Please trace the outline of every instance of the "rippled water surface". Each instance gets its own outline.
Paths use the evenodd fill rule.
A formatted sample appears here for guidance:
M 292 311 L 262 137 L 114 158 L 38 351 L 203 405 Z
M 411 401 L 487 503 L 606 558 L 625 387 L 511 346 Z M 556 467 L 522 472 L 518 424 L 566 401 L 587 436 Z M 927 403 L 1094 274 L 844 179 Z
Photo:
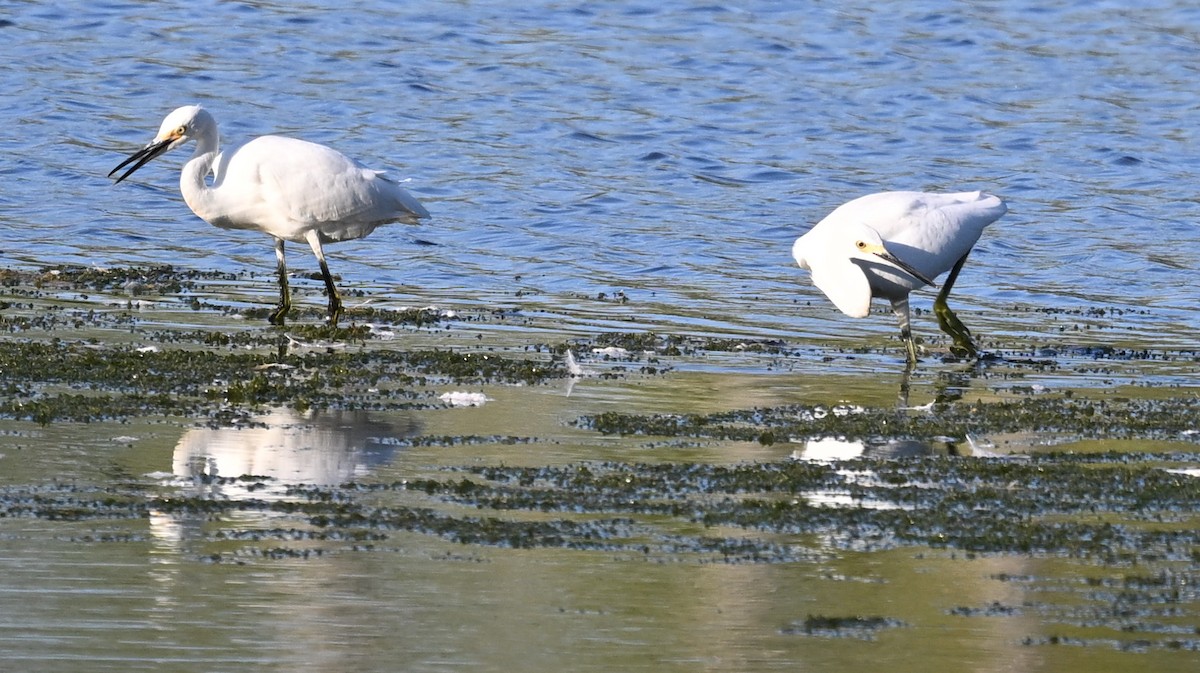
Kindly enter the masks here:
M 186 269 L 252 272 L 242 290 L 265 305 L 273 299 L 271 242 L 263 235 L 216 230 L 189 213 L 176 186 L 185 150 L 167 155 L 116 187 L 105 174 L 154 135 L 163 116 L 178 105 L 201 103 L 215 115 L 229 143 L 272 132 L 320 141 L 402 178 L 434 216 L 414 228 L 394 225 L 326 250 L 344 288 L 384 305 L 520 309 L 534 318 L 529 331 L 590 336 L 616 330 L 769 338 L 811 348 L 898 347 L 889 313 L 855 321 L 837 312 L 790 259 L 790 243 L 836 206 L 856 196 L 887 189 L 984 190 L 1004 196 L 1011 212 L 986 231 L 954 290 L 960 316 L 989 344 L 1008 349 L 1051 335 L 1071 347 L 1191 350 L 1200 324 L 1197 266 L 1200 169 L 1196 84 L 1200 77 L 1200 7 L 1183 0 L 1120 2 L 527 2 L 362 2 L 339 9 L 285 2 L 9 2 L 0 13 L 0 221 L 2 266 L 27 270 L 65 263 L 105 267 L 167 263 Z M 1067 653 L 1019 646 L 1038 618 L 953 622 L 946 611 L 958 605 L 1021 602 L 1011 576 L 1051 571 L 1057 560 L 998 557 L 963 566 L 941 559 L 916 564 L 911 552 L 829 556 L 814 564 L 743 565 L 652 563 L 568 550 L 520 551 L 465 547 L 418 535 L 391 542 L 394 553 L 205 563 L 220 550 L 196 542 L 199 522 L 162 515 L 105 531 L 130 545 L 81 544 L 95 529 L 43 520 L 5 523 L 0 535 L 0 655 L 25 671 L 100 670 L 845 670 L 889 663 L 899 670 L 1082 670 L 1100 656 L 1103 670 L 1188 670 L 1170 655 Z M 567 425 L 583 410 L 703 411 L 849 394 L 892 398 L 900 375 L 895 357 L 852 362 L 834 379 L 807 379 L 823 367 L 819 354 L 785 380 L 735 358 L 699 363 L 679 378 L 545 391 L 479 408 L 472 432 L 551 436 L 535 457 L 510 444 L 439 451 L 406 447 L 405 437 L 465 433 L 452 415 L 394 415 L 371 419 L 273 417 L 252 440 L 243 431 L 140 424 L 96 433 L 18 425 L 0 436 L 5 481 L 140 479 L 182 487 L 205 469 L 266 475 L 287 483 L 336 483 L 363 473 L 396 480 L 440 464 L 639 460 L 642 445 L 589 439 Z M 796 637 L 787 626 L 836 604 L 898 606 L 920 596 L 914 623 L 862 639 Z M 728 461 L 779 458 L 761 447 L 736 454 L 682 444 L 670 459 Z M 1193 365 L 1157 369 L 1154 385 L 1195 386 Z M 1139 385 L 1145 382 L 1089 372 L 1072 385 Z M 292 246 L 292 269 L 316 270 L 309 253 Z M 927 659 L 939 628 L 956 643 Z M 917 315 L 916 332 L 935 339 L 932 316 Z M 319 282 L 297 280 L 319 306 Z M 44 459 L 21 446 L 56 446 Z M 871 378 L 875 364 L 898 373 Z M 480 331 L 522 330 L 506 322 Z
M 625 291 L 646 323 L 761 334 L 850 338 L 865 331 L 891 335 L 889 320 L 851 321 L 835 314 L 789 259 L 790 241 L 834 207 L 860 194 L 887 189 L 985 189 L 1005 196 L 1012 211 L 984 235 L 956 292 L 982 334 L 1021 331 L 1005 309 L 1015 304 L 1044 308 L 1112 306 L 1150 309 L 1129 328 L 1177 342 L 1190 342 L 1199 297 L 1191 281 L 1197 218 L 1194 80 L 1200 11 L 1185 2 L 1124 3 L 640 3 L 381 3 L 337 11 L 286 3 L 227 2 L 145 6 L 136 3 L 14 4 L 6 14 L 3 121 L 5 260 L 33 266 L 66 261 L 102 265 L 167 262 L 189 267 L 270 271 L 273 259 L 263 236 L 215 230 L 191 215 L 176 192 L 183 150 L 140 172 L 135 184 L 112 187 L 105 175 L 125 155 L 151 138 L 164 114 L 182 103 L 206 104 L 234 142 L 262 133 L 287 133 L 322 142 L 405 178 L 435 217 L 417 228 L 394 227 L 332 250 L 334 269 L 349 282 L 420 301 L 537 302 L 583 314 L 605 312 L 585 298 Z

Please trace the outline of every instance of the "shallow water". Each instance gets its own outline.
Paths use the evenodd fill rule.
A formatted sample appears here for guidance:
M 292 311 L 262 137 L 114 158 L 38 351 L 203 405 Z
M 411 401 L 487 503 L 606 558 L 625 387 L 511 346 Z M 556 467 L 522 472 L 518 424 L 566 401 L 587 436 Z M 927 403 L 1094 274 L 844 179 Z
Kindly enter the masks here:
M 978 367 L 929 362 L 906 377 L 893 354 L 800 350 L 713 349 L 719 340 L 625 352 L 560 331 L 532 316 L 498 317 L 480 309 L 424 327 L 381 323 L 367 340 L 312 340 L 298 323 L 279 331 L 147 289 L 132 307 L 124 291 L 28 285 L 9 278 L 2 324 L 23 342 L 67 345 L 62 357 L 122 361 L 138 353 L 148 362 L 119 372 L 63 368 L 56 357 L 43 370 L 0 357 L 13 400 L 28 404 L 75 393 L 161 400 L 168 410 L 207 397 L 199 413 L 101 411 L 84 419 L 35 422 L 25 408 L 7 406 L 0 423 L 0 652 L 22 670 L 290 670 L 696 670 L 839 670 L 862 663 L 919 671 L 931 665 L 1007 670 L 1192 669 L 1196 650 L 1195 512 L 1200 496 L 1195 474 L 1194 386 L 1177 372 L 1189 359 L 1066 354 L 1028 365 L 1019 357 Z M 541 360 L 555 375 L 527 385 L 424 372 L 399 399 L 389 391 L 396 375 L 368 364 L 383 380 L 369 384 L 347 369 L 345 398 L 328 409 L 299 410 L 290 404 L 233 402 L 228 393 L 251 376 L 302 379 L 334 369 L 310 358 L 415 352 L 433 345 L 466 355 Z M 826 522 L 801 531 L 770 522 L 705 521 L 741 501 L 782 499 Z M 933 419 L 975 408 L 967 433 L 852 424 L 855 417 Z M 1046 400 L 1049 410 L 1013 432 L 989 407 L 1020 400 Z M 996 493 L 1066 503 L 996 521 Z M 261 354 L 268 367 L 240 359 L 269 348 L 213 344 L 213 334 L 286 342 L 286 355 Z M 560 487 L 553 471 L 634 485 L 629 495 L 606 496 L 594 486 Z M 703 472 L 763 470 L 766 481 L 729 494 Z M 806 467 L 829 471 L 830 481 L 776 490 L 772 473 Z M 183 293 L 246 307 L 248 296 L 200 282 Z M 1072 495 L 1088 475 L 1113 475 L 1122 494 Z M 1159 399 L 1178 408 L 1170 422 L 1144 427 L 1136 420 Z M 565 341 L 577 351 L 573 378 L 540 344 Z M 1027 523 L 1092 531 L 1023 541 Z M 687 422 L 709 417 L 680 433 L 646 431 L 658 417 Z M 950 522 L 938 523 L 940 505 L 912 502 L 910 489 L 949 501 Z M 1038 463 L 1041 485 L 1028 479 L 1027 460 L 1053 451 L 1070 452 Z M 1108 456 L 1081 472 L 1071 470 L 1073 454 Z M 600 424 L 612 415 L 632 415 L 621 433 Z M 203 370 L 201 395 L 188 389 L 191 367 Z M 1071 402 L 1099 416 L 1070 419 Z M 410 408 L 368 407 L 397 398 Z M 753 439 L 721 436 L 745 426 Z M 1089 421 L 1111 424 L 1110 432 L 1089 431 Z M 505 476 L 524 467 L 542 476 Z M 173 366 L 171 353 L 191 354 Z
M 113 188 L 107 171 L 150 138 L 168 110 L 197 101 L 212 110 L 229 142 L 276 131 L 326 143 L 404 178 L 435 218 L 414 228 L 395 226 L 327 251 L 351 305 L 440 307 L 459 316 L 421 331 L 400 327 L 383 348 L 520 349 L 618 331 L 785 340 L 790 350 L 777 356 L 710 349 L 682 356 L 578 354 L 590 376 L 536 385 L 433 383 L 421 394 L 432 409 L 353 412 L 259 409 L 252 428 L 157 416 L 88 423 L 0 422 L 0 478 L 9 501 L 59 486 L 234 501 L 288 499 L 288 486 L 447 477 L 445 467 L 570 465 L 582 461 L 713 463 L 852 457 L 859 447 L 600 434 L 576 423 L 599 413 L 696 414 L 791 405 L 883 407 L 1076 392 L 1102 399 L 1192 394 L 1200 297 L 1193 281 L 1200 166 L 1194 112 L 1200 9 L 1176 0 L 1126 7 L 1119 3 L 600 3 L 378 3 L 337 11 L 286 3 L 28 3 L 11 6 L 2 18 L 0 213 L 3 265 L 26 272 L 62 262 L 101 267 L 160 264 L 244 275 L 202 287 L 201 300 L 241 310 L 273 301 L 271 247 L 266 237 L 215 230 L 189 214 L 177 191 L 178 152 Z M 75 521 L 30 516 L 0 520 L 0 657 L 25 670 L 531 670 L 845 670 L 851 666 L 1012 670 L 1189 670 L 1196 640 L 1181 622 L 1197 614 L 1194 582 L 1175 596 L 1176 617 L 1136 610 L 1128 620 L 1095 618 L 1136 568 L 1047 554 L 977 554 L 911 545 L 864 551 L 818 535 L 787 538 L 800 561 L 725 564 L 705 554 L 464 545 L 419 532 L 391 532 L 379 550 L 358 551 L 348 541 L 245 540 L 265 530 L 305 528 L 295 516 L 249 509 Z M 855 321 L 839 314 L 789 259 L 790 242 L 839 203 L 873 190 L 980 188 L 1005 196 L 1012 210 L 984 234 L 955 290 L 957 308 L 988 349 L 1053 365 L 1002 365 L 981 371 L 931 360 L 906 380 L 890 314 Z M 187 304 L 198 295 L 145 296 L 61 289 L 54 310 L 122 314 L 131 300 L 135 325 L 104 317 L 65 337 L 162 347 L 155 331 L 261 329 Z M 1195 445 L 1187 431 L 1164 440 L 993 433 L 976 439 L 985 452 L 1032 454 L 1049 449 L 1158 451 Z M 868 628 L 804 631 L 808 616 L 889 618 Z M 436 396 L 457 389 L 490 397 L 481 408 L 446 408 Z M 465 507 L 407 491 L 378 499 L 458 511 Z M 301 302 L 321 307 L 320 282 L 296 279 Z M 950 437 L 921 451 L 972 453 L 966 437 Z M 309 255 L 293 246 L 289 263 L 302 275 L 316 269 Z M 913 325 L 935 347 L 942 343 L 927 313 Z M 263 477 L 263 486 L 212 479 L 242 473 Z M 1129 360 L 1104 357 L 1103 347 L 1150 354 Z M 685 537 L 699 526 L 669 519 L 663 525 Z M 51 339 L 58 333 L 15 329 L 14 338 Z M 1188 578 L 1178 563 L 1147 570 Z M 844 505 L 847 493 L 814 494 Z M 488 441 L 422 442 L 440 436 Z

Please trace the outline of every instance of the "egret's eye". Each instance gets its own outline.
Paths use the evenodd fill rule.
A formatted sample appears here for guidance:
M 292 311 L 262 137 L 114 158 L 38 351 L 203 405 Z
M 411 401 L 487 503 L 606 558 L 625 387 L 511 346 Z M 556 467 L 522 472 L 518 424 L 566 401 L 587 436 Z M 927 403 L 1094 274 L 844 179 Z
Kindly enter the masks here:
M 865 241 L 859 240 L 855 244 L 858 249 L 865 249 L 867 245 Z
M 180 136 L 185 135 L 187 131 L 187 126 L 185 125 L 180 125 L 176 130 L 176 134 Z

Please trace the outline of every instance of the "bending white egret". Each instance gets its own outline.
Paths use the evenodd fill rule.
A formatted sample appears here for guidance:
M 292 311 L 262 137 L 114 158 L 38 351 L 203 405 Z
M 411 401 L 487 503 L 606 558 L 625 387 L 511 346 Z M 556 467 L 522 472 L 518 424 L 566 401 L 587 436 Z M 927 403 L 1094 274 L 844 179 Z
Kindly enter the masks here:
M 910 330 L 909 292 L 925 285 L 936 286 L 933 279 L 945 271 L 951 271 L 933 305 L 940 327 L 955 340 L 951 351 L 960 356 L 978 357 L 978 351 L 967 328 L 947 306 L 946 299 L 969 253 L 985 227 L 1004 215 L 1008 208 L 1000 198 L 979 191 L 947 194 L 912 192 L 884 192 L 861 197 L 839 207 L 793 243 L 793 255 L 800 267 L 811 270 L 813 283 L 844 313 L 855 318 L 868 316 L 872 297 L 888 299 L 897 317 L 910 365 L 917 361 L 917 349 Z
M 291 138 L 271 135 L 259 137 L 227 152 L 219 151 L 219 133 L 214 117 L 200 106 L 184 106 L 173 111 L 164 119 L 154 140 L 113 169 L 109 178 L 131 162 L 135 165 L 116 179 L 117 184 L 153 159 L 193 139 L 196 143 L 195 153 L 182 169 L 179 186 L 187 204 L 196 215 L 216 227 L 227 229 L 258 230 L 274 237 L 280 288 L 280 305 L 268 317 L 272 324 L 282 325 L 291 306 L 283 242 L 308 243 L 318 260 L 329 297 L 329 324 L 336 326 L 343 307 L 323 252 L 323 244 L 365 237 L 381 225 L 393 222 L 414 223 L 430 213 L 410 194 L 381 171 L 371 170 L 326 146 Z M 210 172 L 214 176 L 210 186 L 205 180 Z

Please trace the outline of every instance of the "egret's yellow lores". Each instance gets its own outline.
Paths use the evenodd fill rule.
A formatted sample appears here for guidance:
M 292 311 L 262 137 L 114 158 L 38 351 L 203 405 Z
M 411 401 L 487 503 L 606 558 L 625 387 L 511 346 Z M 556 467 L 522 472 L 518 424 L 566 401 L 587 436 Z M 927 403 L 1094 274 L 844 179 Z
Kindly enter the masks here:
M 925 285 L 935 285 L 934 279 L 945 271 L 951 271 L 933 305 L 940 327 L 953 338 L 952 352 L 963 357 L 979 357 L 969 330 L 947 306 L 946 299 L 971 249 L 978 240 L 984 228 L 1004 215 L 1008 208 L 1000 198 L 978 191 L 957 193 L 885 192 L 861 197 L 840 206 L 794 242 L 792 253 L 800 267 L 811 271 L 813 283 L 844 313 L 855 318 L 868 316 L 872 298 L 888 299 L 898 320 L 909 364 L 917 362 L 917 349 L 910 330 L 909 292 Z
M 369 169 L 327 146 L 291 138 L 271 135 L 259 137 L 225 152 L 220 151 L 218 128 L 212 115 L 199 106 L 185 106 L 172 111 L 164 120 L 154 140 L 113 169 L 109 177 L 131 163 L 135 164 L 115 181 L 119 183 L 153 159 L 190 141 L 196 141 L 195 152 L 182 169 L 179 186 L 187 204 L 196 215 L 218 228 L 261 231 L 274 237 L 280 288 L 280 306 L 269 315 L 270 323 L 282 325 L 291 306 L 283 242 L 308 243 L 318 260 L 327 290 L 330 325 L 336 325 L 343 307 L 324 255 L 323 244 L 365 237 L 381 225 L 393 222 L 414 223 L 430 213 L 408 192 L 381 171 Z M 209 173 L 213 176 L 211 184 L 205 181 Z

